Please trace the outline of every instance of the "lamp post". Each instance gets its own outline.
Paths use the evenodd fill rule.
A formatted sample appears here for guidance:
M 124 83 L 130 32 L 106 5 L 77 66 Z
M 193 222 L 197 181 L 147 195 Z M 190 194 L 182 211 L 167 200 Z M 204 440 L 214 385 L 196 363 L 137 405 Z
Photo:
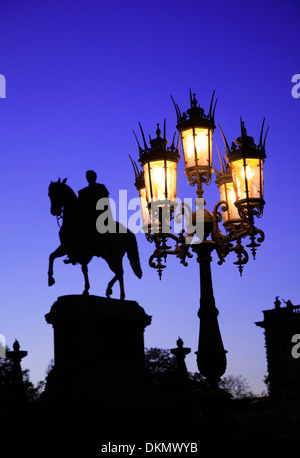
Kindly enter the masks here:
M 190 108 L 182 114 L 178 106 L 173 100 L 177 116 L 178 144 L 176 149 L 174 139 L 170 149 L 166 148 L 165 124 L 163 140 L 158 129 L 156 140 L 150 140 L 150 148 L 147 144 L 140 124 L 144 145 L 144 149 L 139 146 L 140 160 L 144 171 L 139 173 L 137 165 L 133 163 L 135 171 L 137 188 L 137 177 L 144 178 L 143 185 L 145 189 L 147 214 L 147 225 L 144 224 L 147 239 L 151 242 L 155 241 L 155 249 L 149 260 L 150 266 L 158 270 L 160 278 L 168 255 L 176 255 L 184 266 L 188 265 L 186 258 L 192 257 L 190 250 L 196 254 L 200 270 L 200 307 L 198 313 L 200 320 L 200 327 L 197 356 L 198 371 L 205 377 L 210 388 L 218 388 L 218 384 L 226 369 L 227 361 L 218 322 L 218 311 L 215 305 L 211 272 L 211 254 L 215 249 L 219 259 L 217 264 L 223 264 L 228 253 L 235 252 L 237 256 L 236 264 L 241 274 L 244 266 L 249 260 L 248 254 L 241 240 L 249 236 L 250 242 L 246 247 L 251 249 L 254 258 L 258 248 L 264 239 L 264 233 L 254 226 L 254 218 L 262 216 L 264 204 L 263 195 L 263 165 L 265 158 L 265 144 L 267 132 L 262 140 L 264 121 L 261 130 L 259 145 L 255 144 L 253 138 L 248 136 L 243 122 L 241 119 L 241 134 L 230 147 L 220 126 L 220 130 L 224 141 L 226 155 L 222 162 L 220 152 L 221 172 L 214 166 L 212 160 L 212 136 L 215 128 L 214 117 L 217 100 L 213 105 L 214 97 L 213 93 L 208 114 L 199 106 L 195 94 L 190 93 Z M 176 203 L 177 164 L 179 159 L 179 139 L 181 139 L 187 179 L 191 186 L 197 185 L 196 193 L 198 209 L 191 214 L 192 224 L 188 224 L 190 233 L 185 236 L 181 233 L 173 235 L 169 230 L 171 226 L 164 226 L 163 209 L 167 206 L 170 213 L 169 221 L 179 216 L 174 214 Z M 203 239 L 190 242 L 204 192 L 204 184 L 210 185 L 214 170 L 216 174 L 216 183 L 220 192 L 220 201 L 216 203 L 212 212 L 204 208 L 203 214 L 204 232 Z M 219 224 L 223 219 L 224 233 L 220 231 Z M 154 218 L 158 221 L 154 226 L 148 222 Z M 171 240 L 175 240 L 175 247 L 168 246 Z M 184 214 L 182 206 L 179 213 Z

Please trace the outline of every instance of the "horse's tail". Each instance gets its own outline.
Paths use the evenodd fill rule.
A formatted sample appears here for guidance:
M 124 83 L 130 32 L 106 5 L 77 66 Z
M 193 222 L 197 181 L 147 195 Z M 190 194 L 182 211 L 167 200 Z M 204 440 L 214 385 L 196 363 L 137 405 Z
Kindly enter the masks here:
M 128 231 L 128 239 L 127 250 L 126 248 L 128 258 L 133 271 L 138 278 L 142 278 L 142 270 L 141 268 L 139 255 L 137 243 L 135 235 L 130 231 Z

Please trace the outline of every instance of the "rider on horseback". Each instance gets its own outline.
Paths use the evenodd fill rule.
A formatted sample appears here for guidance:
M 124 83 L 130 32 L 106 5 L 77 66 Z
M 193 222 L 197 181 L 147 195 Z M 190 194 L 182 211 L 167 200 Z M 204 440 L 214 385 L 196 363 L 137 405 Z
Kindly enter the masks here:
M 96 182 L 97 176 L 95 172 L 89 169 L 86 173 L 86 178 L 89 184 L 78 192 L 78 200 L 81 224 L 80 226 L 86 245 L 93 249 L 97 246 L 99 252 L 99 235 L 96 228 L 96 221 L 101 211 L 96 210 L 96 205 L 99 199 L 104 198 L 108 198 L 109 193 L 105 185 Z M 66 263 L 71 263 L 75 264 L 74 260 L 71 257 L 64 262 Z M 96 243 L 96 236 L 98 239 L 98 243 Z M 96 255 L 100 255 L 100 253 Z
M 89 169 L 86 173 L 86 178 L 88 182 L 88 186 L 84 188 L 78 192 L 78 200 L 82 216 L 85 220 L 85 224 L 89 235 L 94 236 L 96 231 L 96 220 L 99 215 L 99 210 L 96 210 L 96 205 L 99 199 L 108 197 L 109 193 L 105 185 L 96 182 L 97 176 L 95 172 Z

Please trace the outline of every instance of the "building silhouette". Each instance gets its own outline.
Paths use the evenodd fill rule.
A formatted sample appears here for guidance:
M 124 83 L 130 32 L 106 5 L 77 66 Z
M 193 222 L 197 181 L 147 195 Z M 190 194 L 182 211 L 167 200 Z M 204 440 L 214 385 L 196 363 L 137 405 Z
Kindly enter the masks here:
M 274 309 L 263 311 L 264 316 L 264 320 L 254 323 L 258 326 L 264 329 L 267 362 L 268 374 L 267 380 L 270 397 L 274 400 L 300 400 L 300 358 L 294 348 L 296 344 L 293 337 L 300 333 L 300 305 L 294 306 L 289 299 L 285 302 L 286 306 L 282 307 L 280 300 L 276 297 Z

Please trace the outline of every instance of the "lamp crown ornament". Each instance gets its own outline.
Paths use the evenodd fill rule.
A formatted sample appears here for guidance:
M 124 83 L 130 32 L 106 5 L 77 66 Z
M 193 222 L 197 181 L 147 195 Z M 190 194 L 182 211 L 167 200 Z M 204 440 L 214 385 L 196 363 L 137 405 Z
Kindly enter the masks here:
M 260 135 L 259 143 L 255 144 L 253 137 L 248 135 L 245 126 L 245 122 L 240 117 L 241 129 L 241 134 L 234 142 L 233 141 L 230 148 L 226 138 L 222 130 L 220 124 L 219 127 L 221 132 L 225 147 L 226 155 L 229 161 L 238 157 L 249 156 L 259 157 L 262 159 L 266 158 L 265 148 L 266 140 L 269 128 L 268 127 L 263 138 L 263 132 L 264 128 L 265 118 L 263 120 Z
M 144 148 L 141 147 L 138 141 L 136 134 L 134 133 L 138 144 L 139 152 L 139 161 L 142 165 L 150 159 L 154 160 L 155 159 L 159 160 L 164 158 L 178 161 L 180 157 L 178 150 L 178 147 L 175 146 L 175 141 L 176 133 L 174 134 L 171 146 L 167 148 L 168 141 L 166 138 L 166 120 L 164 120 L 164 128 L 163 137 L 161 137 L 161 131 L 159 123 L 157 123 L 156 138 L 152 139 L 149 135 L 149 147 L 146 141 L 145 135 L 140 122 L 139 123 L 140 128 L 144 146 Z
M 221 170 L 218 170 L 214 163 L 213 164 L 213 168 L 216 175 L 216 179 L 220 178 L 224 176 L 231 175 L 230 165 L 229 164 L 226 158 L 224 156 L 223 161 L 218 147 L 217 145 L 217 149 L 220 162 Z
M 144 174 L 143 170 L 139 170 L 137 165 L 135 161 L 134 162 L 130 154 L 129 156 L 133 167 L 135 178 L 135 183 L 134 183 L 137 189 L 138 190 L 139 190 L 145 187 L 145 183 Z
M 161 131 L 159 125 L 159 123 L 157 123 L 157 127 L 156 132 L 157 137 L 153 139 L 152 140 L 150 136 L 150 141 L 151 149 L 154 151 L 160 152 L 161 151 L 166 151 L 168 142 L 165 137 L 165 133 L 164 136 L 164 138 L 161 138 Z
M 190 108 L 181 114 L 178 104 L 176 104 L 172 96 L 171 97 L 176 111 L 177 119 L 177 127 L 178 131 L 192 127 L 201 123 L 202 127 L 206 127 L 210 128 L 214 130 L 215 126 L 214 118 L 217 101 L 217 98 L 213 106 L 215 91 L 214 89 L 211 100 L 208 114 L 206 116 L 204 109 L 199 106 L 197 100 L 195 92 L 192 97 L 191 89 L 190 88 Z

